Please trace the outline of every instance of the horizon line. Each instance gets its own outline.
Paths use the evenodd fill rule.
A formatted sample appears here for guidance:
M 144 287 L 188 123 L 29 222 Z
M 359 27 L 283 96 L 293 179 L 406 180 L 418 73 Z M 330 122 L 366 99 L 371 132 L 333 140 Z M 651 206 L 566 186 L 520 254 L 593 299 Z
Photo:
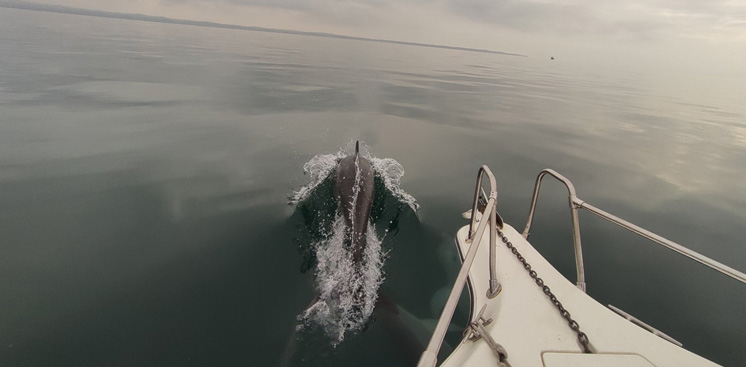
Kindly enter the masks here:
M 61 5 L 44 4 L 21 0 L 0 0 L 0 8 L 5 8 L 84 16 L 109 18 L 169 24 L 175 24 L 211 28 L 234 29 L 239 30 L 297 35 L 351 40 L 384 43 L 462 51 L 494 54 L 511 56 L 528 57 L 525 55 L 492 50 L 425 43 L 345 35 L 323 32 L 304 31 L 288 29 L 252 26 L 174 18 L 133 13 L 124 13 L 72 7 Z

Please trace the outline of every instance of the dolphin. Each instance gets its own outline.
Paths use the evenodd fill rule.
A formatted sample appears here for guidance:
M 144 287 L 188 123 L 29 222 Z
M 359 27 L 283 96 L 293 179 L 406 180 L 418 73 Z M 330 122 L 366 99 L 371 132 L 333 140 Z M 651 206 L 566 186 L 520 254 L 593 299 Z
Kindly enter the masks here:
M 355 153 L 340 160 L 336 169 L 333 185 L 334 195 L 337 201 L 339 213 L 343 216 L 346 226 L 346 238 L 352 251 L 353 259 L 356 263 L 361 263 L 366 245 L 366 237 L 372 204 L 374 197 L 374 172 L 370 161 L 359 154 L 359 141 L 356 141 Z
M 345 241 L 352 253 L 353 261 L 359 265 L 363 263 L 365 250 L 367 243 L 366 239 L 373 203 L 375 197 L 374 172 L 371 162 L 360 155 L 359 141 L 356 141 L 354 154 L 347 155 L 339 161 L 333 175 L 333 193 L 337 203 L 337 211 L 343 217 L 345 224 Z M 377 321 L 382 331 L 400 351 L 409 364 L 415 365 L 429 340 L 437 320 L 421 319 L 406 310 L 387 294 L 380 290 L 376 300 L 371 322 Z M 296 326 L 293 330 L 280 358 L 280 366 L 289 366 L 298 358 L 296 354 L 298 341 L 297 334 L 299 330 Z M 305 309 L 304 313 L 322 299 L 317 295 Z M 449 332 L 461 332 L 459 327 L 453 325 L 449 327 Z M 446 353 L 453 349 L 445 342 L 442 348 Z M 361 301 L 360 293 L 356 291 L 356 301 Z

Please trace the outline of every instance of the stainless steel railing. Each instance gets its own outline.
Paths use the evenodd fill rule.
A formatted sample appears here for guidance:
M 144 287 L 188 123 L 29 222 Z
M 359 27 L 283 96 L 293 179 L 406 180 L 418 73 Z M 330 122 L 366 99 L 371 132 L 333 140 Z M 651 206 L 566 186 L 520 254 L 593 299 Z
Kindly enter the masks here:
M 487 298 L 493 298 L 500 292 L 500 286 L 496 276 L 495 257 L 497 230 L 498 224 L 502 229 L 503 223 L 496 212 L 497 198 L 497 183 L 494 176 L 489 168 L 484 165 L 478 171 L 477 181 L 471 213 L 468 240 L 472 244 L 469 248 L 432 336 L 418 363 L 418 367 L 434 367 L 437 362 L 437 355 L 445 336 L 449 324 L 451 320 L 475 257 L 488 223 L 490 228 L 490 241 L 489 258 L 490 278 Z M 483 178 L 485 174 L 489 177 L 490 192 L 485 205 L 481 195 Z M 479 222 L 477 229 L 473 229 L 478 220 Z
M 577 275 L 576 282 L 577 287 L 584 292 L 586 291 L 586 286 L 581 242 L 578 213 L 578 208 L 573 203 L 577 198 L 574 186 L 570 180 L 553 170 L 548 169 L 541 171 L 536 180 L 526 227 L 523 233 L 524 238 L 528 239 L 529 233 L 533 220 L 534 213 L 542 180 L 548 174 L 555 178 L 564 184 L 568 191 L 569 201 L 571 212 L 573 231 L 573 236 L 576 264 L 576 271 Z
M 503 222 L 496 209 L 497 201 L 497 182 L 491 170 L 484 164 L 478 172 L 471 214 L 469 234 L 466 242 L 472 242 L 476 233 L 473 229 L 478 217 L 478 212 L 484 212 L 484 208 L 479 208 L 480 204 L 484 198 L 484 192 L 482 188 L 483 180 L 485 173 L 488 177 L 490 186 L 490 198 L 494 196 L 495 200 L 494 207 L 490 214 L 490 228 L 489 269 L 490 273 L 489 286 L 487 297 L 491 299 L 499 293 L 500 287 L 496 273 L 496 261 L 495 254 L 496 248 L 497 228 L 503 228 Z M 483 213 L 481 218 L 485 218 L 487 214 Z
M 547 175 L 554 177 L 565 185 L 568 190 L 569 204 L 572 216 L 577 276 L 577 285 L 581 290 L 586 290 L 578 214 L 578 209 L 584 209 L 606 220 L 687 257 L 736 280 L 746 283 L 746 274 L 696 252 L 654 233 L 600 209 L 578 198 L 573 185 L 568 179 L 551 169 L 545 169 L 537 176 L 526 226 L 523 232 L 524 238 L 528 239 L 531 227 L 542 180 Z

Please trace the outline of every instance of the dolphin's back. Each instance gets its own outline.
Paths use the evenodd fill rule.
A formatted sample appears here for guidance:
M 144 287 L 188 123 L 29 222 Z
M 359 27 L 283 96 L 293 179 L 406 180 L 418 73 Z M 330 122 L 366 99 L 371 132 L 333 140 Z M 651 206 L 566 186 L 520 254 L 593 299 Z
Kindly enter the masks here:
M 334 184 L 334 192 L 339 206 L 340 212 L 343 216 L 349 232 L 349 238 L 355 259 L 361 261 L 365 243 L 365 239 L 371 209 L 373 201 L 374 187 L 374 173 L 371 163 L 365 158 L 360 156 L 357 146 L 354 155 L 347 156 L 340 161 L 337 167 Z

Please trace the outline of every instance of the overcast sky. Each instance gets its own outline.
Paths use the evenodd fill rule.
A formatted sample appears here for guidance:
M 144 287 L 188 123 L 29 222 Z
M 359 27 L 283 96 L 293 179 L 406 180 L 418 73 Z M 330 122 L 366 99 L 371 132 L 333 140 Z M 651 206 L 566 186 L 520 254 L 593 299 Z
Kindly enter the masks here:
M 584 63 L 613 63 L 635 67 L 679 68 L 683 70 L 710 70 L 714 72 L 746 74 L 746 0 L 421 0 L 137 0 L 125 1 L 103 0 L 34 0 L 40 3 L 58 4 L 99 10 L 116 11 L 236 24 L 335 33 L 356 36 L 489 49 L 523 54 L 533 57 L 554 57 Z

